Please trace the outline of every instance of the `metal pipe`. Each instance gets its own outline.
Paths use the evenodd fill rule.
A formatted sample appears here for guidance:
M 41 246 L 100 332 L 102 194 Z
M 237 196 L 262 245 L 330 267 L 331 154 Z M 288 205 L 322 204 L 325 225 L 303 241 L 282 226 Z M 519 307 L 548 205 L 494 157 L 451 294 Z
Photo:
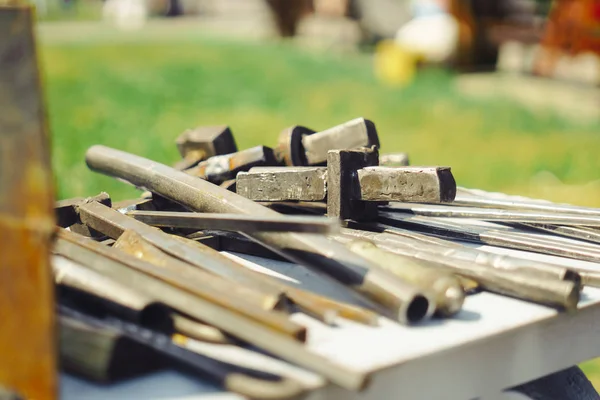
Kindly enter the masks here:
M 343 242 L 353 251 L 362 256 L 376 261 L 378 266 L 392 272 L 400 278 L 420 288 L 425 291 L 430 292 L 435 300 L 435 309 L 437 314 L 445 317 L 449 317 L 459 312 L 463 304 L 465 296 L 463 289 L 458 279 L 451 274 L 441 271 L 437 271 L 419 261 L 409 257 L 405 257 L 379 249 L 374 243 L 368 241 L 351 239 L 343 236 L 335 239 L 337 239 Z

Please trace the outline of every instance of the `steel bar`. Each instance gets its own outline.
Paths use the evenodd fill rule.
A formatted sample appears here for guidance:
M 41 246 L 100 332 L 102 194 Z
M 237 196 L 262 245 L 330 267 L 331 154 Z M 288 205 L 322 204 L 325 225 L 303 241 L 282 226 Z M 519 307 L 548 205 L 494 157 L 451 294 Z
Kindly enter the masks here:
M 230 295 L 239 300 L 243 299 L 245 303 L 267 310 L 282 309 L 286 306 L 282 302 L 264 295 L 252 289 L 241 286 L 196 268 L 176 258 L 170 256 L 155 247 L 147 241 L 139 234 L 132 230 L 126 230 L 119 238 L 114 247 L 124 252 L 143 260 L 172 273 L 168 279 L 170 283 L 179 287 L 186 288 L 196 286 L 201 287 L 208 286 L 213 290 Z
M 410 297 L 410 301 L 406 301 L 405 284 L 390 273 L 373 268 L 371 262 L 355 255 L 342 245 L 319 235 L 286 233 L 257 233 L 250 236 L 268 245 L 272 250 L 293 261 L 327 273 L 344 283 L 351 286 L 378 302 L 386 308 L 385 314 L 402 322 L 415 322 L 427 317 L 429 302 L 427 297 L 419 295 Z M 94 146 L 86 153 L 86 162 L 92 170 L 120 178 L 135 185 L 147 188 L 196 211 L 226 213 L 236 213 L 260 216 L 278 216 L 279 214 L 241 196 L 158 163 L 131 154 L 101 146 Z
M 482 195 L 474 195 L 470 189 L 461 188 L 452 205 L 462 206 L 505 209 L 509 210 L 524 211 L 528 210 L 533 211 L 565 213 L 576 215 L 595 217 L 600 217 L 600 210 L 596 208 L 577 206 L 566 204 L 558 204 L 543 200 L 530 199 L 514 196 L 509 196 L 503 195 L 500 197 L 490 193 L 478 191 L 474 192 L 476 194 L 484 194 Z
M 285 293 L 288 299 L 306 313 L 323 322 L 328 324 L 332 324 L 337 316 L 352 320 L 363 324 L 372 325 L 377 325 L 378 314 L 365 308 L 360 305 L 350 304 L 336 301 L 309 291 L 300 289 L 283 281 L 267 276 L 261 276 L 275 287 Z M 243 236 L 236 236 L 229 234 L 222 234 L 217 233 L 220 245 L 217 246 L 220 251 L 229 251 L 283 261 L 287 261 L 255 242 Z M 203 236 L 192 239 L 202 242 Z M 261 273 L 253 271 L 251 272 L 262 275 Z M 212 234 L 209 230 L 208 235 Z
M 357 118 L 317 133 L 304 135 L 301 138 L 302 145 L 306 159 L 307 165 L 324 165 L 327 160 L 327 151 L 334 150 L 349 149 L 374 146 L 379 149 L 379 140 L 375 126 L 372 121 L 362 118 Z
M 380 249 L 373 243 L 368 241 L 351 239 L 346 240 L 345 236 L 337 239 L 345 243 L 350 249 L 358 254 L 370 259 L 375 260 L 380 267 L 390 271 L 402 279 L 415 285 L 425 291 L 431 292 L 435 302 L 435 309 L 437 314 L 444 317 L 449 317 L 456 314 L 461 310 L 465 297 L 462 286 L 457 278 L 447 272 L 437 271 L 417 260 L 384 251 Z
M 233 214 L 191 213 L 151 211 L 131 211 L 126 214 L 137 220 L 156 227 L 186 228 L 199 230 L 206 229 L 247 232 L 296 232 L 330 234 L 339 231 L 340 224 L 338 220 L 333 218 L 315 217 L 282 216 L 274 217 L 258 217 L 246 215 Z
M 477 264 L 447 259 L 438 255 L 406 247 L 379 245 L 380 248 L 393 253 L 405 256 L 413 257 L 417 259 L 430 262 L 434 268 L 461 275 L 478 282 L 485 290 L 569 311 L 575 310 L 579 301 L 581 288 L 580 284 L 572 281 L 561 281 L 553 279 L 545 279 L 514 271 L 496 270 Z
M 518 224 L 511 224 L 511 226 L 519 228 L 520 227 L 532 229 L 553 234 L 553 235 L 560 236 L 593 243 L 600 244 L 600 230 L 582 226 L 565 226 L 550 224 L 542 224 L 532 223 L 522 224 L 516 223 Z
M 262 324 L 266 328 L 273 330 L 279 333 L 301 341 L 305 340 L 306 331 L 304 327 L 292 322 L 283 314 L 266 311 L 253 304 L 244 302 L 244 298 L 234 288 L 224 292 L 214 288 L 206 284 L 202 285 L 196 281 L 187 283 L 178 279 L 174 288 L 191 294 L 237 313 Z M 82 249 L 91 250 L 96 254 L 96 258 L 107 258 L 111 257 L 119 260 L 128 267 L 162 280 L 169 284 L 173 285 L 175 280 L 171 272 L 153 263 L 149 263 L 118 249 L 108 248 L 65 231 L 60 231 L 54 251 L 58 254 L 71 258 L 73 254 Z M 74 260 L 91 267 L 91 261 Z M 179 309 L 180 312 L 191 315 L 187 309 Z M 143 291 L 140 285 L 135 285 L 136 290 Z M 155 294 L 154 299 L 158 299 Z
M 271 373 L 232 364 L 214 359 L 198 352 L 192 352 L 174 343 L 165 335 L 145 328 L 135 324 L 115 319 L 102 319 L 85 314 L 77 310 L 61 305 L 59 308 L 61 315 L 71 318 L 97 329 L 112 330 L 145 347 L 156 352 L 172 365 L 180 366 L 204 377 L 230 391 L 252 398 L 277 399 L 285 399 L 297 397 L 304 389 L 296 382 Z
M 184 309 L 189 316 L 204 321 L 230 334 L 284 359 L 314 371 L 338 385 L 351 390 L 359 390 L 366 384 L 367 376 L 331 362 L 325 358 L 309 352 L 303 345 L 292 339 L 275 332 L 252 320 L 218 305 L 181 291 L 162 281 L 130 268 L 121 262 L 125 254 L 116 257 L 98 256 L 96 252 L 87 248 L 63 242 L 70 253 L 69 258 L 79 262 L 86 262 L 90 268 L 111 278 L 120 280 L 126 284 L 139 285 L 148 294 L 154 296 L 163 303 L 175 309 Z
M 360 189 L 360 199 L 366 201 L 387 201 L 440 203 L 453 201 L 456 194 L 456 183 L 449 167 L 389 167 L 373 166 L 363 168 L 358 170 L 358 178 Z
M 387 207 L 389 210 L 396 211 L 410 212 L 415 215 L 433 217 L 477 219 L 487 221 L 516 222 L 542 224 L 600 226 L 600 217 L 575 215 L 569 215 L 565 213 L 560 213 L 506 210 L 488 208 L 484 209 L 471 207 L 459 207 L 436 205 L 418 205 L 394 204 Z
M 409 246 L 415 249 L 436 254 L 442 257 L 459 261 L 471 262 L 496 269 L 515 271 L 537 277 L 548 279 L 568 280 L 578 283 L 582 280 L 578 273 L 569 268 L 553 264 L 532 261 L 516 257 L 495 254 L 465 246 L 459 243 L 424 235 L 419 233 L 381 224 L 367 224 L 360 225 L 354 224 L 352 225 L 365 230 L 343 229 L 342 233 L 353 237 L 371 240 L 378 244 L 393 246 Z
M 156 300 L 133 287 L 124 285 L 118 281 L 109 278 L 76 262 L 66 262 L 61 259 L 53 258 L 51 262 L 54 271 L 54 275 L 60 298 L 75 298 L 74 302 L 91 304 L 95 308 L 100 307 L 105 311 L 139 324 L 143 324 L 147 321 L 151 321 L 155 324 L 163 327 L 169 325 L 170 321 L 169 311 L 166 307 L 162 307 Z
M 236 192 L 241 195 L 252 200 L 261 201 L 286 201 L 290 200 L 303 201 L 322 201 L 326 199 L 327 191 L 327 167 L 255 167 L 246 172 L 241 172 L 237 175 Z
M 547 238 L 537 238 L 532 235 L 528 235 L 491 229 L 479 226 L 470 225 L 466 226 L 457 223 L 429 217 L 413 216 L 401 213 L 380 213 L 379 220 L 393 226 L 406 227 L 438 236 L 497 246 L 560 256 L 594 262 L 600 262 L 600 249 L 596 249 L 589 246 L 582 246 L 572 245 L 564 241 L 553 241 Z
M 55 222 L 53 208 L 54 197 L 47 124 L 37 56 L 34 23 L 36 19 L 33 5 L 0 4 L 0 233 L 0 315 L 3 319 L 0 335 L 0 384 L 26 398 L 50 400 L 57 398 L 57 358 L 54 311 L 52 307 L 53 300 L 53 286 L 48 254 Z
M 169 268 L 175 268 L 173 278 L 183 279 L 190 274 L 194 274 L 207 282 L 211 282 L 211 277 L 201 272 L 205 271 L 229 281 L 237 283 L 236 287 L 245 293 L 245 298 L 255 298 L 248 291 L 257 292 L 263 296 L 263 308 L 267 309 L 276 308 L 284 300 L 280 291 L 254 275 L 249 271 L 210 247 L 197 243 L 193 247 L 174 236 L 169 235 L 159 230 L 104 206 L 98 203 L 88 203 L 79 207 L 80 218 L 87 224 L 117 240 L 125 230 L 135 231 L 142 236 L 144 240 L 171 256 L 192 264 L 186 269 L 180 264 L 168 263 Z
M 84 266 L 69 260 L 53 258 L 51 262 L 54 271 L 55 281 L 59 288 L 58 293 L 61 300 L 69 299 L 72 303 L 102 312 L 111 313 L 132 322 L 153 328 L 169 331 L 174 330 L 198 340 L 219 343 L 225 343 L 229 341 L 223 333 L 216 328 L 197 322 L 171 311 L 151 297 L 130 286 L 126 286 Z

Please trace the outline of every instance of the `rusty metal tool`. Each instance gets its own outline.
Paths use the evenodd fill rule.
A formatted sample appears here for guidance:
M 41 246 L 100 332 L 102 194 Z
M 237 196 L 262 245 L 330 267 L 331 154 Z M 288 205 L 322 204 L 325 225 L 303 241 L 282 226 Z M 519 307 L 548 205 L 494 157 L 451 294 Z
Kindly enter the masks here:
M 209 229 L 229 231 L 251 232 L 294 232 L 331 234 L 339 231 L 340 225 L 338 220 L 333 218 L 319 217 L 295 216 L 258 217 L 235 214 L 193 213 L 150 211 L 129 211 L 126 215 L 152 226 L 161 227 L 183 228 L 200 230 Z
M 91 329 L 110 330 L 131 340 L 146 349 L 154 351 L 155 355 L 165 360 L 165 364 L 182 368 L 206 378 L 227 390 L 255 399 L 284 399 L 295 398 L 303 392 L 302 386 L 294 380 L 274 374 L 221 361 L 205 355 L 197 351 L 192 352 L 174 343 L 168 336 L 132 323 L 113 318 L 100 318 L 86 314 L 64 305 L 59 305 L 59 311 L 61 315 L 70 318 L 86 325 Z
M 108 258 L 120 259 L 121 263 L 132 269 L 142 272 L 163 281 L 182 293 L 188 293 L 260 323 L 264 327 L 278 332 L 301 341 L 305 339 L 306 332 L 305 328 L 289 320 L 284 314 L 267 311 L 251 303 L 245 302 L 237 287 L 230 285 L 229 291 L 223 292 L 207 284 L 202 285 L 197 281 L 187 281 L 177 274 L 153 263 L 147 262 L 115 248 L 106 247 L 65 231 L 60 231 L 54 251 L 59 254 L 92 268 L 92 262 L 100 262 Z M 85 260 L 79 256 L 88 250 L 94 254 L 95 260 Z M 179 312 L 191 315 L 189 309 L 178 309 Z M 143 288 L 136 284 L 135 289 L 143 292 Z M 166 306 L 170 303 L 162 301 Z M 160 299 L 154 294 L 154 299 Z
M 79 306 L 112 314 L 129 321 L 153 328 L 169 331 L 173 330 L 202 341 L 217 343 L 229 343 L 228 339 L 222 332 L 215 328 L 190 319 L 174 312 L 150 297 L 132 287 L 126 286 L 117 281 L 104 276 L 80 264 L 65 258 L 54 256 L 51 260 L 60 300 L 68 299 Z
M 28 399 L 57 399 L 57 360 L 52 273 L 49 264 L 49 250 L 55 222 L 53 208 L 54 197 L 47 123 L 36 51 L 36 41 L 33 28 L 35 19 L 33 5 L 0 5 L 0 231 L 2 235 L 0 247 L 0 313 L 4 320 L 0 333 L 0 385 Z
M 201 178 L 215 184 L 221 184 L 236 177 L 237 173 L 241 171 L 246 171 L 255 166 L 274 166 L 279 165 L 272 149 L 264 146 L 257 146 L 234 153 L 212 157 L 185 171 L 187 173 L 193 176 Z
M 514 222 L 540 224 L 544 224 L 584 226 L 600 226 L 600 217 L 591 216 L 573 215 L 565 213 L 533 211 L 520 211 L 488 208 L 460 207 L 442 205 L 420 204 L 410 204 L 394 203 L 389 205 L 385 208 L 389 211 L 399 211 L 427 217 L 446 218 L 455 218 L 476 219 L 485 221 L 500 222 Z
M 386 154 L 380 154 L 380 165 L 388 167 L 404 167 L 410 165 L 408 153 L 388 153 Z
M 228 126 L 220 125 L 222 126 L 202 126 L 184 131 L 176 140 L 176 145 L 182 159 L 173 167 L 180 170 L 188 169 L 209 158 L 215 156 L 234 153 L 238 151 L 232 132 Z
M 409 287 L 389 272 L 371 268 L 372 262 L 357 256 L 344 246 L 321 235 L 286 233 L 255 233 L 250 236 L 292 261 L 326 273 L 377 302 L 385 315 L 404 323 L 410 323 L 418 321 L 429 316 L 430 306 L 428 298 L 413 287 Z M 279 214 L 241 196 L 161 164 L 124 152 L 102 146 L 94 146 L 86 153 L 86 162 L 92 170 L 120 178 L 135 185 L 144 187 L 196 211 L 209 212 L 248 214 L 259 216 L 278 216 Z
M 272 354 L 316 372 L 338 385 L 351 390 L 359 390 L 366 384 L 367 376 L 331 362 L 327 359 L 310 352 L 301 344 L 295 340 L 270 329 L 255 321 L 240 314 L 191 294 L 182 291 L 170 285 L 163 281 L 131 268 L 123 263 L 124 258 L 130 264 L 141 261 L 117 250 L 109 252 L 96 248 L 99 244 L 87 239 L 86 246 L 59 240 L 58 245 L 62 245 L 64 252 L 69 252 L 69 258 L 78 262 L 84 262 L 90 268 L 104 275 L 122 282 L 127 285 L 139 286 L 142 292 L 156 297 L 157 300 L 177 310 L 185 310 L 186 314 L 193 318 L 203 321 Z

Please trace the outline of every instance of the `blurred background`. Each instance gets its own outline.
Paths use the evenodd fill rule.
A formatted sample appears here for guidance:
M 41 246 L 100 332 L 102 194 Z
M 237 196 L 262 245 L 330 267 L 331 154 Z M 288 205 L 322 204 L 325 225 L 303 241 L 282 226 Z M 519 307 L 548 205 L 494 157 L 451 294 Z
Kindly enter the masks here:
M 360 116 L 375 121 L 384 152 L 408 152 L 413 165 L 450 165 L 460 186 L 510 193 L 600 208 L 600 0 L 209 0 L 36 0 L 53 144 L 53 158 L 59 198 L 93 195 L 104 189 L 116 200 L 138 195 L 135 190 L 87 170 L 83 153 L 91 144 L 106 144 L 172 165 L 179 157 L 173 140 L 186 129 L 201 125 L 228 124 L 240 149 L 261 144 L 274 147 L 280 130 L 297 123 L 318 131 Z M 600 390 L 600 361 L 583 364 L 584 370 Z

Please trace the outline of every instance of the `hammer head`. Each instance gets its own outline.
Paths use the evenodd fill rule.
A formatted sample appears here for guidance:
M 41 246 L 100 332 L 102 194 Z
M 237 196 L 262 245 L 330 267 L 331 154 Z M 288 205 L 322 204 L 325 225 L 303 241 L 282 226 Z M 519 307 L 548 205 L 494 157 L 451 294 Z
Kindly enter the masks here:
M 232 132 L 228 126 L 222 125 L 220 126 L 209 126 L 199 127 L 184 131 L 176 140 L 176 144 L 179 151 L 184 160 L 178 165 L 179 169 L 186 169 L 208 158 L 213 156 L 233 153 L 238 151 Z

